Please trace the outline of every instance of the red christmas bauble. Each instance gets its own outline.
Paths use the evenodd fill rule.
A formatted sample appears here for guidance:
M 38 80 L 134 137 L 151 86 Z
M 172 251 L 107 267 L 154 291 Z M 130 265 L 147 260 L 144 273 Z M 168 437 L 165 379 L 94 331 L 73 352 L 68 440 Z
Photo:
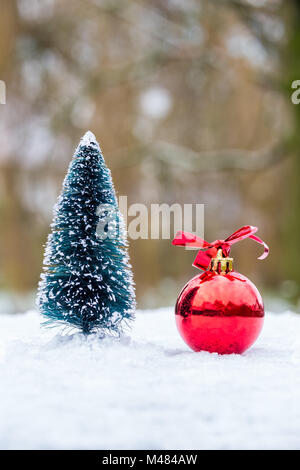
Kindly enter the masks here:
M 210 270 L 195 277 L 186 284 L 178 298 L 175 310 L 177 327 L 184 341 L 195 351 L 203 351 L 216 352 L 220 354 L 243 353 L 255 342 L 262 328 L 264 319 L 264 308 L 261 296 L 254 284 L 246 277 L 234 271 L 220 273 Z

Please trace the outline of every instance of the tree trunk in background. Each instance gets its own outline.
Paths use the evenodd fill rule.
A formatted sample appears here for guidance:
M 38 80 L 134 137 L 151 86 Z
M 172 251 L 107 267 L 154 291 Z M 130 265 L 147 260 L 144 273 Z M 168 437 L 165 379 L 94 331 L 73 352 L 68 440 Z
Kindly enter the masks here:
M 36 227 L 34 225 L 33 218 L 23 206 L 20 194 L 20 173 L 16 164 L 12 163 L 1 167 L 1 172 L 4 184 L 0 207 L 1 228 L 0 235 L 0 253 L 1 265 L 3 276 L 0 281 L 0 284 L 4 289 L 19 292 L 28 292 L 36 282 L 36 272 L 37 267 L 32 255 L 36 239 L 34 236 Z
M 284 72 L 283 81 L 285 91 L 291 104 L 294 120 L 294 127 L 292 133 L 290 142 L 292 155 L 291 159 L 290 176 L 282 191 L 285 198 L 286 215 L 282 219 L 283 243 L 283 248 L 282 252 L 284 257 L 285 274 L 285 278 L 293 280 L 300 284 L 299 253 L 300 223 L 300 186 L 299 182 L 300 168 L 300 105 L 292 104 L 291 99 L 292 92 L 295 91 L 291 87 L 292 81 L 300 79 L 300 4 L 298 0 L 294 0 L 289 11 L 290 17 L 287 24 L 290 24 L 290 34 L 288 31 L 288 39 L 284 53 L 283 74 Z M 295 301 L 299 296 L 299 291 L 295 291 Z M 280 256 L 279 252 L 276 256 Z

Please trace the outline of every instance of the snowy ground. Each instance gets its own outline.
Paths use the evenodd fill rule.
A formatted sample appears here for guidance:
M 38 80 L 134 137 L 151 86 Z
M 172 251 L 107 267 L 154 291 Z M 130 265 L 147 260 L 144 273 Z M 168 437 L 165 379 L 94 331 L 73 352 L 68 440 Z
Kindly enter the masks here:
M 183 343 L 176 330 L 172 309 L 164 309 L 151 312 L 138 312 L 131 339 L 99 341 L 95 338 L 84 339 L 79 335 L 62 337 L 52 330 L 40 331 L 39 318 L 35 311 L 22 315 L 0 317 L 0 449 L 82 449 L 86 448 L 109 449 L 261 449 L 300 448 L 300 315 L 289 313 L 275 315 L 267 314 L 263 332 L 254 346 L 242 356 L 220 356 L 204 352 L 195 354 Z

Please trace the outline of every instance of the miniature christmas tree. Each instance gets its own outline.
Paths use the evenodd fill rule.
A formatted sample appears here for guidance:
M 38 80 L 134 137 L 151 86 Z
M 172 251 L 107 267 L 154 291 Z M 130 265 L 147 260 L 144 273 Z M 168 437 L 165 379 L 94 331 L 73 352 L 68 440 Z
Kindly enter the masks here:
M 131 269 L 127 252 L 127 243 L 122 216 L 119 211 L 110 171 L 106 165 L 99 146 L 92 132 L 87 132 L 81 140 L 72 160 L 63 185 L 63 189 L 54 208 L 54 219 L 51 226 L 52 231 L 48 237 L 44 260 L 44 268 L 39 285 L 37 301 L 40 312 L 46 319 L 45 323 L 60 322 L 79 328 L 85 333 L 98 332 L 102 334 L 112 333 L 119 335 L 123 330 L 123 326 L 133 319 L 135 306 L 135 297 Z

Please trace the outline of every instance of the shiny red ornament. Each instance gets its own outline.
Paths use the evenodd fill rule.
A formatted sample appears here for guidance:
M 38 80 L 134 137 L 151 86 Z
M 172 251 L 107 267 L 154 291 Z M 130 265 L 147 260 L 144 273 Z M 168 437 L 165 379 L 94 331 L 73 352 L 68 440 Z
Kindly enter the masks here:
M 178 232 L 172 244 L 184 246 L 191 245 L 203 248 L 206 252 L 199 252 L 194 263 L 206 271 L 190 280 L 183 289 L 178 298 L 175 310 L 177 327 L 184 341 L 195 351 L 207 351 L 221 354 L 242 353 L 250 347 L 257 338 L 263 325 L 264 317 L 264 308 L 261 296 L 254 284 L 244 276 L 232 270 L 232 258 L 228 258 L 231 244 L 248 237 L 264 245 L 265 250 L 261 259 L 268 255 L 269 250 L 266 244 L 257 237 L 253 236 L 257 229 L 256 227 L 247 226 L 240 229 L 225 240 L 219 240 L 209 243 L 191 234 Z

